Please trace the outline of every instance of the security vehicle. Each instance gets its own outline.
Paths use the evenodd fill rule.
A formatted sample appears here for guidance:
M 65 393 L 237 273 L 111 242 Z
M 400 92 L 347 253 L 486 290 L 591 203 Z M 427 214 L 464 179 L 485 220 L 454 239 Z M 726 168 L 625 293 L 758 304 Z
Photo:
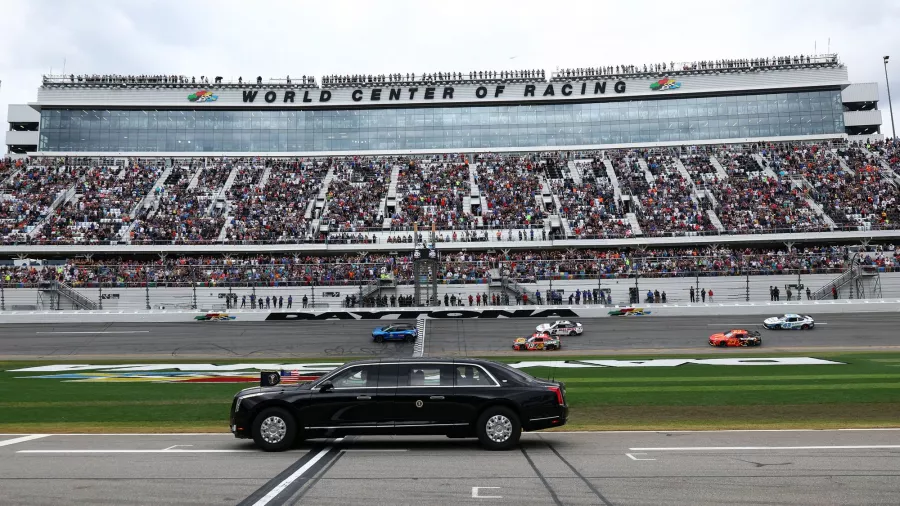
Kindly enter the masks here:
M 726 347 L 753 346 L 760 346 L 762 342 L 760 333 L 756 331 L 750 331 L 742 329 L 733 329 L 726 332 L 713 334 L 709 337 L 709 346 Z
M 783 314 L 785 315 L 768 318 L 764 320 L 763 325 L 767 330 L 777 330 L 781 329 L 792 330 L 806 330 L 814 328 L 815 322 L 813 318 L 807 315 L 791 314 Z
M 284 451 L 302 439 L 356 435 L 444 435 L 455 438 L 477 437 L 485 449 L 504 450 L 515 447 L 523 431 L 533 431 L 566 425 L 568 413 L 564 383 L 538 379 L 505 364 L 479 359 L 414 358 L 369 360 L 349 362 L 311 383 L 248 388 L 236 393 L 231 404 L 230 428 L 236 438 L 253 438 L 258 447 L 266 451 Z M 269 377 L 277 372 L 262 371 L 261 383 L 272 384 Z
M 521 337 L 516 339 L 512 347 L 517 351 L 551 351 L 561 349 L 561 342 L 558 337 L 550 336 L 547 332 L 536 333 L 529 337 Z
M 415 326 L 411 324 L 405 324 L 401 323 L 385 327 L 378 327 L 373 330 L 372 337 L 375 342 L 392 341 L 402 341 L 411 342 L 416 340 L 417 336 L 417 330 Z
M 231 316 L 225 313 L 208 313 L 204 315 L 195 316 L 195 320 L 200 321 L 227 321 L 234 320 L 237 318 L 235 316 Z
M 564 320 L 539 325 L 535 328 L 537 332 L 546 332 L 553 336 L 566 335 L 570 336 L 582 334 L 584 329 L 581 323 Z

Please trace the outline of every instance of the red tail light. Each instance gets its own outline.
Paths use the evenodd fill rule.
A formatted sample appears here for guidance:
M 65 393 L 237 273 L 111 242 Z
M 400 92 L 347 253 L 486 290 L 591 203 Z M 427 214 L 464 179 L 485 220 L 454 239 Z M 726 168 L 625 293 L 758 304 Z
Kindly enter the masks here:
M 560 405 L 564 405 L 564 401 L 562 391 L 560 387 L 558 386 L 547 386 L 548 389 L 556 394 L 558 404 Z

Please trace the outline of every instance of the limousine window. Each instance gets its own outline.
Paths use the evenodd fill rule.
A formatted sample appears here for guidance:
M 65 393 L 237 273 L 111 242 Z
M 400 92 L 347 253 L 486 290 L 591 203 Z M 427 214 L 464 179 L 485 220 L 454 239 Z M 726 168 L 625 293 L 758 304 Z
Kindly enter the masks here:
M 496 384 L 481 368 L 470 365 L 458 365 L 456 368 L 456 383 L 458 386 L 477 385 L 488 385 L 492 386 Z
M 536 378 L 526 373 L 507 364 L 497 362 L 499 363 L 494 363 L 503 370 L 503 372 L 514 378 L 524 382 L 529 383 L 536 381 Z
M 452 369 L 449 364 L 404 364 L 400 366 L 400 386 L 453 386 L 453 380 Z
M 351 367 L 337 374 L 330 379 L 335 388 L 350 388 L 373 387 L 377 387 L 377 368 L 372 366 L 358 366 Z

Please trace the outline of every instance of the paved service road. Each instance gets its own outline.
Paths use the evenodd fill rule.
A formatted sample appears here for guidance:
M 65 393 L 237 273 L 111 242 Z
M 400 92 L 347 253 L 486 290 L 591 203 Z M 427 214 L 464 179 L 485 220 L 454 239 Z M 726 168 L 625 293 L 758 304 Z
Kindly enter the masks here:
M 175 358 L 266 358 L 291 357 L 306 358 L 410 356 L 413 345 L 404 343 L 373 343 L 370 336 L 373 328 L 390 322 L 344 320 L 321 322 L 299 321 L 262 322 L 214 322 L 54 325 L 0 325 L 0 358 Z M 900 348 L 900 314 L 886 313 L 815 315 L 818 327 L 811 331 L 766 331 L 761 328 L 759 316 L 601 318 L 581 320 L 586 329 L 583 335 L 563 338 L 563 354 L 661 353 L 710 351 L 706 340 L 711 333 L 736 327 L 762 330 L 763 347 L 753 351 L 855 350 Z M 427 356 L 512 354 L 511 345 L 514 338 L 531 334 L 540 319 L 456 320 L 429 320 L 425 350 Z
M 585 433 L 544 432 L 524 435 L 517 450 L 490 453 L 479 448 L 474 440 L 451 440 L 441 437 L 421 438 L 353 437 L 304 443 L 288 453 L 266 454 L 226 434 L 186 435 L 58 435 L 44 436 L 0 435 L 0 483 L 4 503 L 25 505 L 88 504 L 193 504 L 440 505 L 455 504 L 548 505 L 705 505 L 742 504 L 827 505 L 897 504 L 897 492 L 900 488 L 900 431 L 894 430 L 834 431 L 645 432 Z

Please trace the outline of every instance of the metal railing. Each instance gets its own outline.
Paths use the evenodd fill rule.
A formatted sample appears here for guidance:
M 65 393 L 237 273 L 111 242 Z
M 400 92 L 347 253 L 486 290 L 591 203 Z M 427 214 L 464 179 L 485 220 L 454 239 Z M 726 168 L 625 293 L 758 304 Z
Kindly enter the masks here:
M 289 283 L 269 284 L 206 284 L 119 286 L 100 285 L 41 290 L 38 286 L 25 286 L 3 282 L 0 287 L 0 310 L 10 311 L 31 310 L 63 310 L 67 308 L 100 309 L 108 311 L 170 310 L 226 311 L 296 311 L 348 307 L 410 307 L 414 289 L 412 284 L 400 284 L 389 293 L 373 293 L 363 300 L 358 296 L 365 283 L 350 283 L 323 285 L 288 279 Z M 660 294 L 659 302 L 683 304 L 816 300 L 807 287 L 830 286 L 831 275 L 799 274 L 795 272 L 778 275 L 687 275 L 673 278 L 643 276 L 639 272 L 628 277 L 602 278 L 579 276 L 532 280 L 508 278 L 505 285 L 492 286 L 484 279 L 463 284 L 441 283 L 437 285 L 438 305 L 472 306 L 499 305 L 523 305 L 521 295 L 528 294 L 527 304 L 548 304 L 551 292 L 555 295 L 553 303 L 565 305 L 598 304 L 601 291 L 605 294 L 603 304 L 631 305 L 629 290 L 637 289 L 639 304 L 654 304 L 656 292 Z M 889 298 L 900 298 L 900 274 L 894 273 L 877 277 L 867 278 L 861 287 L 852 283 L 839 290 L 839 299 L 876 298 Z M 692 288 L 695 296 L 693 301 L 689 296 Z M 654 302 L 648 302 L 648 291 Z M 538 300 L 537 291 L 543 296 Z
M 208 76 L 162 75 L 110 75 L 59 74 L 42 76 L 42 85 L 47 86 L 63 86 L 74 87 L 83 86 L 166 87 L 189 88 L 203 87 L 208 88 L 249 88 L 258 87 L 283 88 L 287 87 L 302 88 L 311 88 L 317 86 L 315 77 L 311 75 L 303 75 L 299 77 L 268 78 L 264 79 L 260 76 L 245 79 L 241 76 L 237 77 Z
M 769 70 L 791 68 L 800 68 L 814 66 L 832 66 L 841 65 L 837 53 L 827 54 L 780 57 L 771 58 L 767 57 L 724 59 L 719 59 L 720 63 L 710 60 L 701 60 L 689 62 L 655 62 L 651 64 L 625 65 L 605 65 L 594 67 L 561 69 L 551 73 L 551 80 L 606 78 L 616 77 L 678 75 L 697 73 L 715 73 L 745 71 L 757 69 L 762 70 Z M 666 69 L 660 68 L 665 63 Z M 612 69 L 609 72 L 602 69 Z
M 47 286 L 52 293 L 64 296 L 76 306 L 81 309 L 90 310 L 102 309 L 100 303 L 91 300 L 66 283 L 59 281 L 54 281 L 42 286 Z

